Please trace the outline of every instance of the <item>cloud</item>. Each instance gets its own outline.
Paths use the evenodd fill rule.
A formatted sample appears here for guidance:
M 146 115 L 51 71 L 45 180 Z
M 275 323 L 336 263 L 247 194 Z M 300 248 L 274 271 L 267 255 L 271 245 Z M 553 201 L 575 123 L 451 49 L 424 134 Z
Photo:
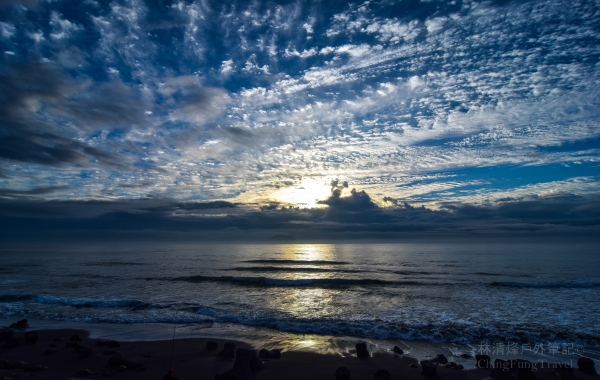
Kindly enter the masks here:
M 6 8 L 10 6 L 19 4 L 31 9 L 36 10 L 38 9 L 39 5 L 39 0 L 0 0 L 0 9 Z

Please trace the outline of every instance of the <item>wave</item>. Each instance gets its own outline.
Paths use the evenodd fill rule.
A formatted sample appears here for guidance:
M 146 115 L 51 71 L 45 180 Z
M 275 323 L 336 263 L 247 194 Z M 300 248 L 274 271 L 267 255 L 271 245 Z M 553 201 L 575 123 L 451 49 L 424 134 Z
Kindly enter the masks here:
M 449 285 L 446 283 L 439 283 L 412 281 L 392 281 L 376 279 L 354 279 L 332 278 L 308 279 L 280 279 L 264 277 L 248 277 L 226 276 L 215 277 L 211 276 L 186 276 L 173 278 L 161 279 L 162 280 L 180 281 L 193 283 L 212 282 L 221 282 L 241 285 L 264 286 L 312 287 L 332 288 L 341 287 L 364 286 L 420 286 Z M 147 280 L 157 280 L 154 278 L 147 278 Z
M 590 281 L 582 281 L 560 282 L 537 283 L 519 282 L 498 282 L 498 281 L 490 283 L 490 286 L 498 287 L 519 288 L 536 288 L 543 289 L 566 288 L 571 288 L 575 289 L 580 288 L 591 288 L 600 287 L 600 281 L 596 280 Z
M 90 262 L 80 264 L 83 266 L 138 266 L 145 265 L 147 264 L 136 262 L 115 261 L 108 261 L 104 262 Z
M 269 309 L 251 309 L 227 304 L 224 308 L 193 302 L 153 303 L 134 299 L 111 297 L 92 297 L 74 298 L 45 295 L 0 295 L 0 315 L 17 315 L 25 317 L 67 321 L 114 323 L 195 323 L 201 328 L 209 328 L 215 323 L 234 323 L 248 326 L 272 328 L 281 331 L 310 334 L 343 335 L 379 339 L 425 340 L 435 342 L 449 342 L 467 344 L 477 344 L 483 341 L 534 343 L 542 342 L 573 343 L 590 347 L 600 347 L 600 329 L 593 327 L 583 330 L 560 324 L 551 325 L 539 323 L 515 324 L 461 317 L 422 306 L 404 307 L 393 312 L 375 316 L 362 313 L 353 314 L 346 317 L 302 317 Z M 75 311 L 65 312 L 64 308 L 53 308 L 54 305 L 72 307 Z
M 59 297 L 43 295 L 33 295 L 30 300 L 35 303 L 44 304 L 70 306 L 81 308 L 136 308 L 140 309 L 147 308 L 151 304 L 133 299 L 129 299 L 114 297 L 76 297 L 72 298 L 66 297 Z
M 312 273 L 310 272 L 319 273 L 364 273 L 364 271 L 345 269 L 334 269 L 315 267 L 289 267 L 267 266 L 260 266 L 258 267 L 238 267 L 222 269 L 228 271 L 236 271 L 259 272 L 293 272 Z
M 345 265 L 349 264 L 348 262 L 340 261 L 316 260 L 297 260 L 275 259 L 256 259 L 252 260 L 246 260 L 240 262 L 253 263 L 278 264 L 290 264 L 307 265 L 305 264 L 312 265 Z

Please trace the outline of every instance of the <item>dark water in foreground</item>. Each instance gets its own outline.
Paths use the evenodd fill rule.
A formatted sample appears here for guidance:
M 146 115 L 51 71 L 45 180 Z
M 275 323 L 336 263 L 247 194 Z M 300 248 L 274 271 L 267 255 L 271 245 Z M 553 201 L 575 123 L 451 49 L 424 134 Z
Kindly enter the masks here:
M 485 244 L 292 245 L 108 245 L 5 249 L 0 252 L 0 315 L 13 319 L 22 316 L 44 320 L 117 323 L 184 323 L 208 330 L 222 324 L 244 328 L 256 326 L 294 333 L 341 335 L 378 339 L 418 340 L 477 345 L 484 341 L 526 344 L 573 344 L 595 349 L 600 348 L 600 247 L 592 245 Z

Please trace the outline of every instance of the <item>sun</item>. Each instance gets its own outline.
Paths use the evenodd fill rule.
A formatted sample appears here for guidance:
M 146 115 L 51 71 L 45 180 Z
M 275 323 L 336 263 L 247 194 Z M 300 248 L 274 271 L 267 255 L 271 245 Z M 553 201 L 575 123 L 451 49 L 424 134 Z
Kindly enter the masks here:
M 323 200 L 330 196 L 331 188 L 327 181 L 319 181 L 312 179 L 304 179 L 298 185 L 277 190 L 273 194 L 273 198 L 283 203 L 287 203 L 306 208 L 316 208 L 325 206 L 316 202 L 319 200 Z

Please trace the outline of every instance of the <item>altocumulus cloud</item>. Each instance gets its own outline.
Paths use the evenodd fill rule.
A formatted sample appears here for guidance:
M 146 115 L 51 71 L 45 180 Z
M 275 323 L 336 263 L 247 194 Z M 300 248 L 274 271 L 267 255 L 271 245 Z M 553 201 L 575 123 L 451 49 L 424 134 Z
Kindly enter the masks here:
M 594 235 L 598 226 L 600 115 L 600 10 L 597 1 L 534 0 L 525 2 L 487 1 L 320 2 L 307 1 L 267 2 L 167 1 L 158 3 L 138 0 L 90 1 L 1 0 L 0 5 L 0 205 L 5 238 L 33 231 L 67 237 L 77 230 L 91 237 L 95 230 L 116 236 L 141 235 L 230 238 L 259 239 L 275 234 L 291 234 L 301 239 L 394 238 L 461 235 Z M 307 179 L 331 189 L 331 195 L 315 198 L 314 208 L 276 197 L 280 189 L 301 188 Z

